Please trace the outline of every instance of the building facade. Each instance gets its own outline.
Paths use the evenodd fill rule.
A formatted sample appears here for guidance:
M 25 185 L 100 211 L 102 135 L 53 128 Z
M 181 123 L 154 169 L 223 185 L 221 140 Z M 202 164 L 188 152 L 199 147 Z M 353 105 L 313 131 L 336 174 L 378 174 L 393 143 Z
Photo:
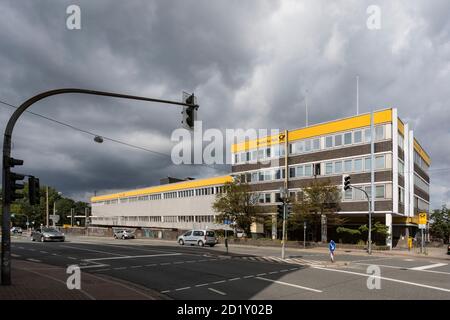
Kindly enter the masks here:
M 217 192 L 221 192 L 224 183 L 232 180 L 232 176 L 238 176 L 249 184 L 252 190 L 259 194 L 259 204 L 266 214 L 273 217 L 271 231 L 262 225 L 253 225 L 253 232 L 277 235 L 276 208 L 280 187 L 287 186 L 291 196 L 296 196 L 315 179 L 321 180 L 325 179 L 340 187 L 343 174 L 349 174 L 353 185 L 365 189 L 370 195 L 371 175 L 371 114 L 363 114 L 356 116 L 314 125 L 294 130 L 287 130 L 276 135 L 232 145 L 232 172 L 230 176 L 180 182 L 92 198 L 92 224 L 98 225 L 143 226 L 147 227 L 189 229 L 193 227 L 205 227 L 214 228 L 225 227 L 215 223 L 211 206 Z M 395 246 L 416 231 L 419 212 L 429 212 L 429 177 L 428 172 L 431 160 L 415 137 L 412 129 L 398 117 L 396 108 L 374 111 L 375 204 L 374 217 L 389 227 L 388 245 Z M 342 193 L 341 210 L 337 213 L 347 218 L 349 225 L 359 225 L 367 223 L 368 207 L 364 193 L 356 189 L 350 189 Z

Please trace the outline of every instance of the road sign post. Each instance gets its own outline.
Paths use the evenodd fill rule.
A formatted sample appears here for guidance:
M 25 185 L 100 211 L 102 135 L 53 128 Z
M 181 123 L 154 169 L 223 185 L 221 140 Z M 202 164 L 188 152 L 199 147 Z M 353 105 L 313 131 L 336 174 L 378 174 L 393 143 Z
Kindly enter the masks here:
M 426 228 L 427 220 L 427 215 L 425 212 L 421 212 L 420 214 L 419 212 L 419 228 L 421 231 L 421 253 L 424 253 L 424 229 Z

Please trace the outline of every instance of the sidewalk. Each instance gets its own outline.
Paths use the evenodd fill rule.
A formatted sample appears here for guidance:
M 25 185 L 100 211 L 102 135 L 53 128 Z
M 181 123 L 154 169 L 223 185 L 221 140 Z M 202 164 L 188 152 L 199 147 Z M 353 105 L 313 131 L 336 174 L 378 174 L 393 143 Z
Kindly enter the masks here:
M 68 290 L 66 283 L 67 279 L 70 275 L 66 273 L 66 269 L 45 264 L 13 259 L 12 264 L 12 284 L 9 286 L 0 286 L 0 300 L 157 300 L 166 299 L 168 298 L 156 292 L 121 280 L 109 278 L 110 277 L 90 274 L 81 270 L 81 289 Z

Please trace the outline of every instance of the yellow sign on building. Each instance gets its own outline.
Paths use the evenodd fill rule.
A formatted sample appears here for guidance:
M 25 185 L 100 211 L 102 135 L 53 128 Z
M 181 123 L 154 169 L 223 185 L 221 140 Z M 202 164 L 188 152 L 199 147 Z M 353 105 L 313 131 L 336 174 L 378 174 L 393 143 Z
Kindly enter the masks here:
M 427 223 L 427 214 L 423 212 L 421 213 L 419 213 L 419 224 L 424 225 L 428 224 Z

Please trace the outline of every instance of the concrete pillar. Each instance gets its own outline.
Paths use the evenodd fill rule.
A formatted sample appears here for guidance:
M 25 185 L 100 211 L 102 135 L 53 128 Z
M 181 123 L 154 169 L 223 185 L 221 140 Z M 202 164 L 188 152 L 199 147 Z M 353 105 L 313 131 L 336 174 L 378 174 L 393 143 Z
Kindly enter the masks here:
M 275 214 L 273 215 L 272 216 L 272 239 L 275 240 L 277 239 L 277 215 Z
M 389 213 L 385 215 L 385 224 L 387 228 L 388 226 L 388 234 L 386 238 L 386 245 L 389 246 L 390 250 L 392 250 L 392 237 L 393 233 L 392 226 L 392 214 L 389 214 Z

